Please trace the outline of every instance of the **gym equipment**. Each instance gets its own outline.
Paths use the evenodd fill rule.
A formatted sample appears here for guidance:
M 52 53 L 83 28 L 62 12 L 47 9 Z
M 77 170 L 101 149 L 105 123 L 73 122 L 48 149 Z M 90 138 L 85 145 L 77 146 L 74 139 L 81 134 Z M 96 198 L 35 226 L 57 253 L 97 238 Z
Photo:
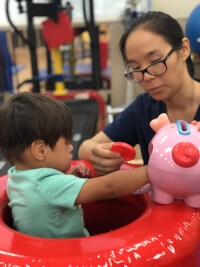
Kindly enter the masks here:
M 18 1 L 20 13 L 24 12 L 21 2 L 26 1 L 28 24 L 28 38 L 26 39 L 21 35 L 13 23 L 9 15 L 9 0 L 6 0 L 6 11 L 9 22 L 16 32 L 21 36 L 23 41 L 29 46 L 31 55 L 32 79 L 26 80 L 21 84 L 28 83 L 32 83 L 33 85 L 32 91 L 37 93 L 40 92 L 40 80 L 47 80 L 47 92 L 52 92 L 52 97 L 60 96 L 61 101 L 63 101 L 71 108 L 74 125 L 74 131 L 72 143 L 74 147 L 73 156 L 74 159 L 78 159 L 78 145 L 84 140 L 92 137 L 95 132 L 98 119 L 102 114 L 97 113 L 100 111 L 98 102 L 100 100 L 102 106 L 105 105 L 100 94 L 96 99 L 89 99 L 91 95 L 97 95 L 97 92 L 93 92 L 86 90 L 80 94 L 79 89 L 84 83 L 87 88 L 97 89 L 101 88 L 100 67 L 99 59 L 98 40 L 98 34 L 97 29 L 94 24 L 93 4 L 92 0 L 89 1 L 90 19 L 89 21 L 86 14 L 86 1 L 83 1 L 83 7 L 86 24 L 91 38 L 93 70 L 93 74 L 90 79 L 81 77 L 73 76 L 69 79 L 65 80 L 66 77 L 62 74 L 62 64 L 61 53 L 57 46 L 73 40 L 73 32 L 70 25 L 71 13 L 71 4 L 68 2 L 65 8 L 59 0 L 53 0 L 48 3 L 40 3 L 38 0 L 36 4 L 34 0 L 15 0 Z M 48 17 L 48 19 L 43 22 L 43 35 L 44 33 L 46 43 L 49 49 L 53 49 L 53 51 L 55 62 L 55 74 L 51 74 L 51 60 L 49 50 L 47 49 L 48 74 L 44 77 L 40 77 L 38 73 L 36 51 L 36 44 L 34 27 L 33 22 L 33 17 Z M 81 95 L 89 95 L 89 98 L 76 99 Z M 54 92 L 48 88 L 49 84 L 53 85 Z M 71 85 L 77 92 L 70 93 Z M 72 94 L 77 96 L 73 97 L 72 98 Z M 67 89 L 64 88 L 66 84 Z
M 32 79 L 25 80 L 23 83 L 18 85 L 18 88 L 25 83 L 29 83 L 33 84 L 32 92 L 40 92 L 40 81 L 46 79 L 47 79 L 47 82 L 49 90 L 54 90 L 54 84 L 56 80 L 57 76 L 52 74 L 51 60 L 51 56 L 47 48 L 47 63 L 48 75 L 44 78 L 39 77 L 37 60 L 36 49 L 36 40 L 34 26 L 33 21 L 34 17 L 46 17 L 52 19 L 55 23 L 58 22 L 60 12 L 65 10 L 71 19 L 71 6 L 69 2 L 67 2 L 66 6 L 61 5 L 63 1 L 59 0 L 53 0 L 49 3 L 34 3 L 34 0 L 15 0 L 18 2 L 20 13 L 25 12 L 21 3 L 22 1 L 26 1 L 26 8 L 28 28 L 28 35 L 26 39 L 16 27 L 12 21 L 10 17 L 9 10 L 9 1 L 11 0 L 6 0 L 6 12 L 8 20 L 10 24 L 14 30 L 22 39 L 29 47 L 30 51 L 31 61 L 32 75 Z M 97 90 L 102 88 L 102 83 L 100 67 L 99 48 L 98 31 L 98 27 L 95 26 L 94 19 L 94 15 L 93 8 L 94 10 L 93 0 L 88 0 L 89 8 L 89 13 L 87 16 L 86 7 L 86 0 L 82 0 L 83 10 L 86 27 L 90 35 L 91 42 L 92 60 L 92 73 L 91 77 L 80 77 L 75 75 L 69 79 L 63 76 L 62 78 L 65 84 L 68 89 L 86 89 L 90 88 Z
M 57 94 L 62 94 L 66 93 L 65 85 L 63 81 L 62 75 L 63 71 L 62 56 L 62 54 L 59 48 L 59 46 L 60 46 L 73 41 L 74 37 L 73 31 L 71 27 L 69 17 L 68 17 L 66 12 L 60 12 L 58 15 L 58 20 L 59 21 L 55 22 L 51 19 L 45 20 L 42 24 L 43 26 L 42 31 L 44 39 L 47 45 L 48 50 L 52 50 L 51 51 L 53 55 L 54 63 L 54 74 L 60 76 L 60 80 L 55 82 L 55 89 L 54 93 Z
M 2 71 L 0 75 L 1 82 L 0 91 L 4 92 L 6 91 L 11 93 L 12 91 L 13 93 L 13 82 L 12 71 L 13 63 L 12 63 L 10 54 L 8 48 L 7 41 L 6 32 L 2 31 L 2 33 L 0 30 L 0 64 Z

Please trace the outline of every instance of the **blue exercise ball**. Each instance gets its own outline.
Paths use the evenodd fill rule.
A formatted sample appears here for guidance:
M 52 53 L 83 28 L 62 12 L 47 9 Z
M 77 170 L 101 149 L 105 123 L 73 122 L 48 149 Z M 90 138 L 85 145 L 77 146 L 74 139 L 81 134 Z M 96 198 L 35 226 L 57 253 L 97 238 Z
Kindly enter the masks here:
M 200 55 L 200 4 L 198 4 L 194 9 L 189 16 L 188 21 L 187 19 L 185 31 L 186 36 L 190 41 L 192 52 L 194 52 Z

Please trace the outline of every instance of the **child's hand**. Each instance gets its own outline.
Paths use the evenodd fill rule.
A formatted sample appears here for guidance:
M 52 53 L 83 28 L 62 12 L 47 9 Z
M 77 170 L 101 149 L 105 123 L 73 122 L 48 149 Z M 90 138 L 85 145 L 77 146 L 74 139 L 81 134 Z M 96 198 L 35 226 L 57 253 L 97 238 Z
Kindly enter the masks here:
M 78 177 L 86 178 L 90 178 L 93 177 L 90 169 L 87 167 L 83 165 L 77 165 L 71 168 L 69 173 L 74 175 Z
M 200 131 L 200 122 L 198 122 L 195 120 L 194 120 L 190 123 L 194 125 L 198 128 L 198 131 Z

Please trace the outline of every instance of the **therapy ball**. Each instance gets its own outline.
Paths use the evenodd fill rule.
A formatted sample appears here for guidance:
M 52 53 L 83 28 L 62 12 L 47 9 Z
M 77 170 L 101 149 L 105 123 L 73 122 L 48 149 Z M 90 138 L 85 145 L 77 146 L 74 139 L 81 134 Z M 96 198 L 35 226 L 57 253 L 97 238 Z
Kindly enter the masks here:
M 192 51 L 200 55 L 200 4 L 198 4 L 191 13 L 187 21 L 186 26 L 185 32 L 187 37 L 190 41 Z

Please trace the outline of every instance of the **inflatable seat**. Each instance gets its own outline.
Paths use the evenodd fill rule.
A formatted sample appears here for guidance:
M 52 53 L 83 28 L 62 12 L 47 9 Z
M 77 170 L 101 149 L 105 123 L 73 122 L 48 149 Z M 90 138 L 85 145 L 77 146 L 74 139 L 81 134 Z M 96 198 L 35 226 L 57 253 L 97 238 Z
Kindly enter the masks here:
M 42 238 L 30 236 L 20 233 L 13 229 L 11 213 L 8 204 L 8 200 L 6 192 L 6 186 L 7 176 L 0 177 L 0 266 L 35 267 L 56 267 L 79 267 L 122 266 L 135 266 L 144 267 L 152 266 L 195 267 L 200 266 L 199 254 L 200 220 L 200 211 L 185 205 L 183 201 L 177 200 L 168 205 L 163 205 L 152 202 L 150 195 L 145 194 L 141 195 L 130 195 L 112 200 L 101 201 L 89 204 L 83 206 L 86 226 L 91 234 L 91 236 L 87 237 L 67 239 L 60 239 Z

